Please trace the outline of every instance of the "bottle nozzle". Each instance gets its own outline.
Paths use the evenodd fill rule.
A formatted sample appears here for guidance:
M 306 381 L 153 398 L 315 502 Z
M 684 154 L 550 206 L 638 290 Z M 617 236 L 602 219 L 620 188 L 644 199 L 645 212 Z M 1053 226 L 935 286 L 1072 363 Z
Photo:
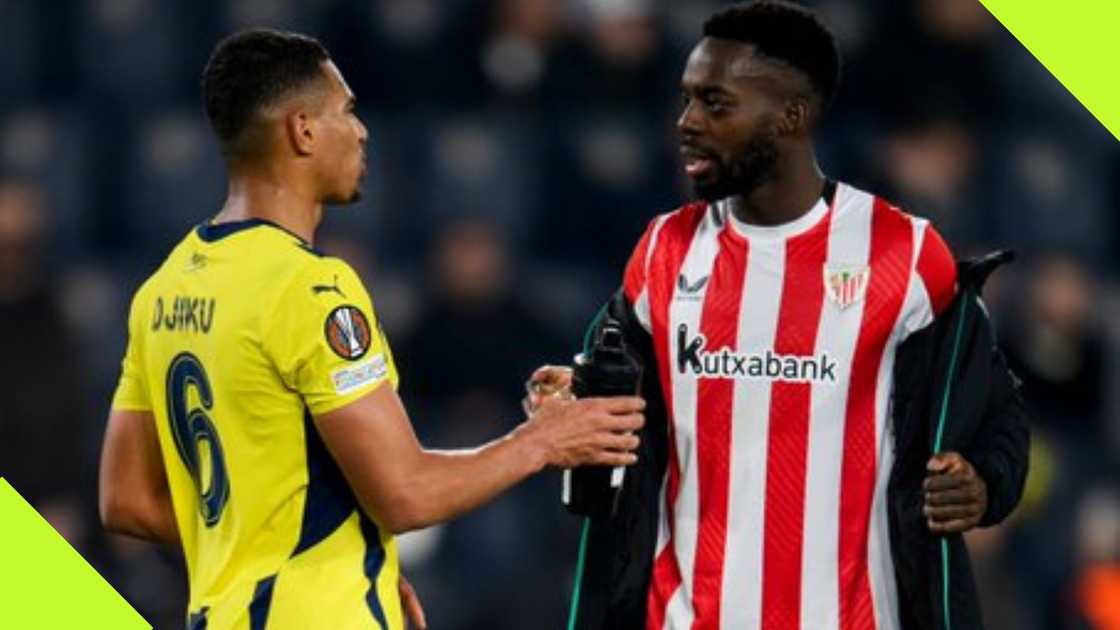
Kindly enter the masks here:
M 608 325 L 603 328 L 600 340 L 600 346 L 605 348 L 616 349 L 621 349 L 624 347 L 622 331 L 616 326 L 612 325 Z

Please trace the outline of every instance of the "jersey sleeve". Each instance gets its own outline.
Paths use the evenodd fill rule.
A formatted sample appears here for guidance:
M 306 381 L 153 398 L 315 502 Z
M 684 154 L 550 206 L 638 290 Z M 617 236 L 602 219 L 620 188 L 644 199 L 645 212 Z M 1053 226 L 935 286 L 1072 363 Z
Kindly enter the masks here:
M 952 301 L 956 294 L 957 271 L 955 259 L 944 240 L 931 223 L 925 229 L 916 265 L 916 272 L 926 292 L 934 317 L 941 315 Z
M 353 402 L 395 376 L 390 350 L 374 311 L 371 299 L 358 276 L 346 263 L 334 258 L 321 258 L 296 277 L 281 295 L 263 332 L 262 346 L 288 388 L 299 393 L 312 414 L 319 415 Z
M 650 222 L 634 250 L 626 266 L 623 277 L 623 293 L 627 301 L 633 309 L 638 321 L 647 331 L 651 330 L 649 301 L 647 285 L 648 279 L 649 262 L 659 229 L 664 217 L 658 217 Z
M 113 409 L 136 411 L 151 411 L 151 403 L 142 361 L 142 301 L 139 291 L 131 303 L 128 325 L 128 338 L 125 356 L 122 361 L 121 372 L 111 405 Z
M 931 224 L 926 223 L 921 232 L 921 240 L 913 271 L 911 291 L 912 299 L 908 316 L 904 320 L 904 337 L 913 333 L 926 327 L 945 311 L 954 300 L 957 290 L 957 271 L 955 259 L 944 240 Z

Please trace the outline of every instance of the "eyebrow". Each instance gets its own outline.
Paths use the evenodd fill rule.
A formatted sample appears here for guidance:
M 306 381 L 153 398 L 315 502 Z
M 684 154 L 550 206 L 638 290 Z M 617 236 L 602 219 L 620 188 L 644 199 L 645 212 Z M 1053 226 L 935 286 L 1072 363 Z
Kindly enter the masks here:
M 721 86 L 701 86 L 698 91 L 704 95 L 725 95 L 729 96 L 732 95 L 731 91 Z
M 686 83 L 682 83 L 681 88 L 682 92 L 694 92 L 703 96 L 733 96 L 732 92 L 722 86 L 713 84 L 700 84 L 691 86 Z

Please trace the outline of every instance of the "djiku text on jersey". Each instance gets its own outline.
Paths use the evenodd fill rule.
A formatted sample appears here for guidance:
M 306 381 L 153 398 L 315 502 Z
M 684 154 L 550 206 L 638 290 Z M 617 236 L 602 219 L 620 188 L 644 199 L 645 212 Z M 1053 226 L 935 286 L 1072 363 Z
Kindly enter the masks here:
M 404 627 L 399 604 L 396 544 L 361 508 L 314 427 L 314 417 L 349 404 L 387 381 L 396 386 L 396 369 L 370 299 L 357 274 L 341 260 L 316 254 L 306 243 L 272 223 L 253 221 L 201 226 L 188 234 L 134 296 L 129 322 L 129 342 L 113 407 L 153 414 L 190 582 L 188 629 L 217 630 L 300 630 L 313 627 L 353 630 L 398 630 Z

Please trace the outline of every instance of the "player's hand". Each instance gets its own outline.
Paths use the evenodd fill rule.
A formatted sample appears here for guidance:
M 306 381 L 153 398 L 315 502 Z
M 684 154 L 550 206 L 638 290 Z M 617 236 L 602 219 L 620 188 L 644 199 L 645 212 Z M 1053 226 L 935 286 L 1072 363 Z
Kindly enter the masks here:
M 545 365 L 535 370 L 525 385 L 526 389 L 526 394 L 522 401 L 522 406 L 527 416 L 531 416 L 540 406 L 545 399 L 552 397 L 564 399 L 571 398 L 572 368 L 565 366 L 557 366 Z
M 923 511 L 932 534 L 963 533 L 977 526 L 988 506 L 986 483 L 969 462 L 957 452 L 946 452 L 933 456 L 927 463 L 928 474 L 923 483 L 925 498 Z
M 639 444 L 639 438 L 631 433 L 643 427 L 645 401 L 638 397 L 591 398 L 576 400 L 551 397 L 542 401 L 539 407 L 519 429 L 535 447 L 535 451 L 544 465 L 565 468 L 571 468 L 586 465 L 618 466 L 635 464 L 637 460 L 635 452 Z
M 417 630 L 427 630 L 427 626 L 425 614 L 420 600 L 415 590 L 402 573 L 399 577 L 399 591 L 402 609 L 405 613 L 409 623 L 410 628 Z

